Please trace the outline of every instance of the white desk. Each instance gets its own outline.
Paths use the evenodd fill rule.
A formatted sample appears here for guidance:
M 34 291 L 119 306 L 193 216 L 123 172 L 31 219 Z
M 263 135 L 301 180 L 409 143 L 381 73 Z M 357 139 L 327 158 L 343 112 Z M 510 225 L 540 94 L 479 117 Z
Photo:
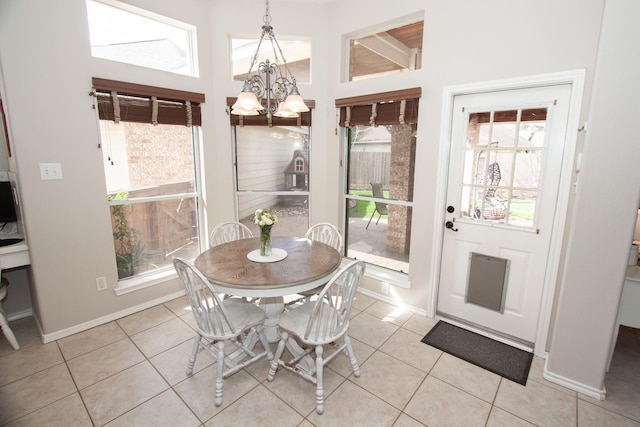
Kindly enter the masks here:
M 30 259 L 27 245 L 24 241 L 16 244 L 0 247 L 0 270 L 4 270 L 12 268 L 25 266 L 30 264 Z M 3 235 L 2 238 L 7 238 L 10 236 Z
M 620 325 L 636 328 L 640 328 L 640 266 L 632 265 L 627 268 L 620 302 L 616 324 L 612 340 L 607 367 L 608 372 L 617 339 Z

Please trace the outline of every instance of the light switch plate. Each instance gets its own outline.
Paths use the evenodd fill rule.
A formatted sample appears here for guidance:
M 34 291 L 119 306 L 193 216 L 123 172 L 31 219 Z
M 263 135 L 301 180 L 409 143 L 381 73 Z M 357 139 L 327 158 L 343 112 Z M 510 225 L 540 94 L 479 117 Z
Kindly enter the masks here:
M 40 174 L 42 180 L 50 180 L 63 179 L 61 165 L 60 163 L 40 163 Z

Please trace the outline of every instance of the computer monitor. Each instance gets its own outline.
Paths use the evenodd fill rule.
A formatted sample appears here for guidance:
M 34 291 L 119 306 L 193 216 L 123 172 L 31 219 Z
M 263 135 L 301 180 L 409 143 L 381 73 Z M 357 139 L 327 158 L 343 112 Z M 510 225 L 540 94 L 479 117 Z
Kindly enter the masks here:
M 0 181 L 0 224 L 17 221 L 17 217 L 11 184 L 9 181 Z

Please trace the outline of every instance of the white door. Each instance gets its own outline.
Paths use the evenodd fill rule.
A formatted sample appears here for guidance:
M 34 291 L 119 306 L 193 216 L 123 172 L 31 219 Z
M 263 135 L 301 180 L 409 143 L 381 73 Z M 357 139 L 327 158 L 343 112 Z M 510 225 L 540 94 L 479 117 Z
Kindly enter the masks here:
M 437 308 L 438 314 L 506 336 L 530 345 L 535 341 L 558 193 L 570 101 L 571 84 L 455 96 L 450 157 L 447 188 L 446 228 L 444 232 Z

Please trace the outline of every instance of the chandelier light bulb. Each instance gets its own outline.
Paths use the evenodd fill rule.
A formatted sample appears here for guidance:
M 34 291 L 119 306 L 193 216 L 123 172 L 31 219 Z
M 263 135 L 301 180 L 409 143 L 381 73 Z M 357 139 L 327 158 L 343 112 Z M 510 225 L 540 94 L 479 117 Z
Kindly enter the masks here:
M 232 107 L 232 110 L 241 111 L 259 111 L 265 109 L 262 105 L 258 100 L 255 94 L 250 90 L 243 90 Z M 234 113 L 237 114 L 243 114 L 241 113 Z

